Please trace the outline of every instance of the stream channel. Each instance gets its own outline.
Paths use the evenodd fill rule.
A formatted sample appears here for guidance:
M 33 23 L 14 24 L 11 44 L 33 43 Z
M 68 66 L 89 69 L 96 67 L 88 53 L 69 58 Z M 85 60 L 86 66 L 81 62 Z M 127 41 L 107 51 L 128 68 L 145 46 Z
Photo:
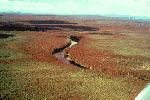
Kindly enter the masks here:
M 61 48 L 54 49 L 54 53 L 53 51 L 52 53 L 55 57 L 59 59 L 63 62 L 67 64 L 72 64 L 78 67 L 87 69 L 89 68 L 87 68 L 83 66 L 82 66 L 74 61 L 73 61 L 69 58 L 69 54 L 64 55 L 65 49 L 70 48 L 74 45 L 75 45 L 80 41 L 81 37 L 73 36 L 69 36 L 71 37 L 67 37 L 71 40 L 71 43 L 69 43 Z M 150 90 L 150 82 L 138 95 L 134 100 L 150 100 L 149 97 L 150 99 L 150 94 L 149 96 Z
M 65 54 L 65 50 L 68 48 L 70 48 L 74 45 L 75 45 L 79 42 L 82 37 L 80 36 L 68 36 L 67 38 L 71 40 L 72 41 L 61 48 L 58 48 L 54 49 L 53 53 L 52 51 L 53 56 L 54 56 L 59 59 L 63 62 L 67 64 L 72 64 L 78 67 L 83 68 L 87 68 L 79 64 L 74 61 L 73 61 L 69 58 L 69 54 Z

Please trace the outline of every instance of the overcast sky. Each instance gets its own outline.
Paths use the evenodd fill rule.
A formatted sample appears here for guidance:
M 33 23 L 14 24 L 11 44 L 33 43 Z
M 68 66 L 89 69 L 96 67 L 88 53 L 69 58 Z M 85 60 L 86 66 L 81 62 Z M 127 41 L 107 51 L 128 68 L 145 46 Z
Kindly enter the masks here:
M 98 15 L 113 14 L 122 15 L 141 16 L 145 16 L 150 17 L 150 0 L 0 0 L 0 12 L 11 12 L 9 11 L 25 13 L 42 14 L 84 14 L 91 15 L 95 14 Z

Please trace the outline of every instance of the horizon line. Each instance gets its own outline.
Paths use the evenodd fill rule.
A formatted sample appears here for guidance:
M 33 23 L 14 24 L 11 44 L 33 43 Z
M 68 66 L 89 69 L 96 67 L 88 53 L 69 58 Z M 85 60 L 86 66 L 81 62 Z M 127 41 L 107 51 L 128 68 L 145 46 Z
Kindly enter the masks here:
M 150 17 L 146 16 L 139 16 L 125 15 L 111 14 L 102 14 L 104 15 L 96 14 L 56 14 L 50 13 L 52 14 L 48 13 L 50 14 L 46 13 L 29 13 L 15 12 L 0 12 L 0 14 L 9 14 L 24 15 L 45 15 L 60 16 L 95 16 L 102 17 L 113 18 L 117 18 L 115 19 L 119 18 L 117 19 L 122 18 L 126 18 L 124 19 L 128 18 L 126 19 L 137 20 L 146 20 L 150 21 Z

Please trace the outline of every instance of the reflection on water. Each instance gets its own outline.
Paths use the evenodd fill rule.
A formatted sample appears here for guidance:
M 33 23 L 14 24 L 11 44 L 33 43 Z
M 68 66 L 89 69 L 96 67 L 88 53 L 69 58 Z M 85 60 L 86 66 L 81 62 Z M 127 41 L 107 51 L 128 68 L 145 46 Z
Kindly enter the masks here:
M 71 48 L 74 44 L 75 45 L 80 41 L 81 37 L 79 36 L 80 37 L 72 36 L 67 37 L 71 40 L 71 43 L 69 43 L 65 46 L 64 47 L 55 49 L 53 53 L 52 53 L 55 57 L 59 59 L 63 62 L 67 64 L 72 64 L 77 66 L 78 67 L 87 69 L 87 68 L 79 64 L 74 61 L 73 61 L 69 58 L 69 54 L 66 54 L 65 51 L 67 48 Z
M 74 41 L 71 41 L 71 45 L 69 47 L 73 46 L 74 45 L 78 43 Z
M 59 59 L 63 62 L 67 64 L 71 64 L 69 60 L 71 59 L 67 56 L 70 56 L 66 54 L 64 55 L 65 50 L 68 48 L 70 48 L 74 45 L 78 43 L 81 37 L 72 36 L 68 36 L 68 39 L 72 40 L 71 41 L 71 43 L 69 43 L 65 46 L 61 48 L 55 49 L 53 53 L 52 53 L 55 57 Z
M 67 58 L 64 57 L 63 52 L 58 52 L 60 53 L 55 53 L 54 56 L 59 59 L 63 62 L 67 64 L 71 64 L 70 63 Z
M 71 49 L 71 45 L 72 46 L 76 44 L 78 43 L 74 41 L 70 41 L 72 42 L 70 43 L 66 46 L 62 48 L 60 48 L 61 51 L 54 54 L 53 55 L 57 58 L 61 60 L 63 62 L 67 64 L 70 64 L 70 62 L 67 57 L 64 57 L 66 56 L 62 53 L 64 53 L 66 48 L 70 47 Z M 59 51 L 59 50 L 60 49 L 56 50 Z M 62 52 L 62 50 L 63 50 L 63 51 Z

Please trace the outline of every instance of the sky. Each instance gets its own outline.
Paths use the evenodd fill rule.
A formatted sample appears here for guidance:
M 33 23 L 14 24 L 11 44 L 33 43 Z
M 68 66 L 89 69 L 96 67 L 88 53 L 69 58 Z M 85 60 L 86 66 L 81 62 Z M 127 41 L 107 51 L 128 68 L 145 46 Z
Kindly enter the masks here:
M 42 14 L 46 14 L 71 15 L 104 15 L 109 14 L 124 15 L 137 16 L 146 17 L 150 17 L 150 0 L 0 0 L 0 12 L 18 12 L 23 13 Z

